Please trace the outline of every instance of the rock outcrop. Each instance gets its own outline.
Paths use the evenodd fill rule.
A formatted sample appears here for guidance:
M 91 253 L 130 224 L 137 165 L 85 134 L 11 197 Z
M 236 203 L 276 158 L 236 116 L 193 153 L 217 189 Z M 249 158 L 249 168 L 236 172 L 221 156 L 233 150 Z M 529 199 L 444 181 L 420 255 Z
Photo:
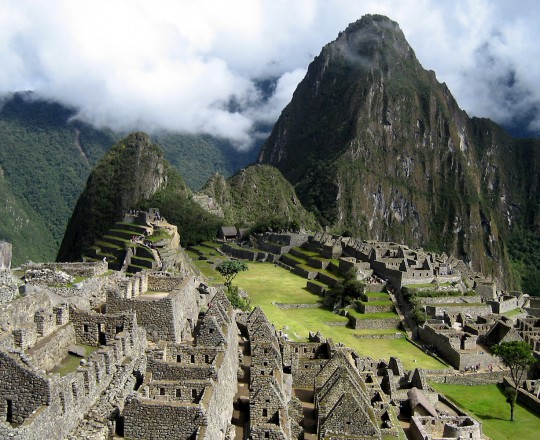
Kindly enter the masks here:
M 508 284 L 512 284 L 506 247 L 511 230 L 517 225 L 529 229 L 539 225 L 538 202 L 540 182 L 538 141 L 513 139 L 490 120 L 470 118 L 458 106 L 446 85 L 438 82 L 434 72 L 425 70 L 420 64 L 397 24 L 386 17 L 368 15 L 348 27 L 315 58 L 289 104 L 284 110 L 259 155 L 259 163 L 274 164 L 294 186 L 299 198 L 306 209 L 314 211 L 323 226 L 373 239 L 400 241 L 441 252 L 448 252 L 476 265 L 475 269 L 497 276 Z

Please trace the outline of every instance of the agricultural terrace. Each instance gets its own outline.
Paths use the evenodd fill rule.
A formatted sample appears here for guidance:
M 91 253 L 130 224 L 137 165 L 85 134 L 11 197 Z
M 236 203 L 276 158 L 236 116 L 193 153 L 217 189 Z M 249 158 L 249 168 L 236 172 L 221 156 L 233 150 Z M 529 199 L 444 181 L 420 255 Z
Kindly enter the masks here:
M 319 331 L 325 336 L 355 349 L 360 354 L 369 356 L 375 359 L 387 358 L 394 356 L 400 357 L 406 369 L 412 369 L 418 367 L 429 369 L 437 369 L 446 368 L 443 364 L 423 352 L 407 341 L 404 337 L 397 339 L 361 339 L 354 335 L 379 334 L 395 334 L 398 330 L 356 330 L 343 326 L 348 322 L 347 318 L 321 308 L 281 309 L 275 303 L 290 304 L 317 304 L 321 298 L 307 291 L 305 287 L 306 280 L 280 267 L 267 263 L 248 262 L 249 270 L 238 274 L 234 283 L 248 292 L 253 306 L 260 306 L 268 317 L 278 330 L 285 328 L 284 332 L 293 340 L 303 340 L 307 339 L 309 331 Z

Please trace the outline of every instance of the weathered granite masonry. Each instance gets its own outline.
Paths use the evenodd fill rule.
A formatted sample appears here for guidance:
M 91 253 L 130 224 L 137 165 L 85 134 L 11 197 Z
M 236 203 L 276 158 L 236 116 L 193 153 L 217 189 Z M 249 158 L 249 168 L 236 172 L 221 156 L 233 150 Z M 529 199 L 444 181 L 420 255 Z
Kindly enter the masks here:
M 177 288 L 164 297 L 151 294 L 143 294 L 136 296 L 129 296 L 130 290 L 109 291 L 107 295 L 106 309 L 108 313 L 119 313 L 127 311 L 136 312 L 139 324 L 146 330 L 148 339 L 155 342 L 162 340 L 179 342 L 183 339 L 191 335 L 196 323 L 200 306 L 206 301 L 195 287 L 199 285 L 194 277 L 185 277 Z
M 133 439 L 147 439 L 194 438 L 211 440 L 224 438 L 232 416 L 232 401 L 237 388 L 238 350 L 237 330 L 231 305 L 222 292 L 212 298 L 212 305 L 206 315 L 219 316 L 222 332 L 226 338 L 217 345 L 191 345 L 160 342 L 156 348 L 148 354 L 148 365 L 146 377 L 139 394 L 132 394 L 127 400 L 124 412 L 126 437 Z M 227 318 L 213 312 L 219 308 L 224 312 Z

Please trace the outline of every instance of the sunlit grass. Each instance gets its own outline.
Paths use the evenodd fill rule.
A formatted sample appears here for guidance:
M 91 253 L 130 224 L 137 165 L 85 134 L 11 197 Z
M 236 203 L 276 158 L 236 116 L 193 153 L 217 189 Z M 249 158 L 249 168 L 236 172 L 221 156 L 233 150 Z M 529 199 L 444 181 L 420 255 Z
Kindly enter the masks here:
M 530 440 L 538 439 L 540 427 L 540 418 L 529 410 L 518 404 L 515 408 L 515 422 L 509 421 L 510 415 L 510 408 L 502 391 L 497 385 L 488 385 L 470 386 L 446 384 L 432 383 L 431 385 L 439 392 L 444 394 L 462 408 L 481 421 L 483 426 L 483 432 L 493 440 L 505 440 L 509 439 Z
M 306 280 L 274 264 L 248 262 L 249 270 L 238 274 L 233 283 L 248 292 L 253 306 L 260 306 L 279 331 L 285 327 L 284 331 L 291 338 L 297 340 L 306 340 L 310 331 L 315 332 L 320 331 L 326 338 L 331 338 L 336 342 L 341 342 L 357 350 L 359 354 L 366 355 L 378 360 L 382 358 L 387 360 L 391 356 L 397 356 L 401 359 L 405 367 L 411 369 L 417 367 L 432 369 L 440 369 L 446 367 L 432 357 L 427 355 L 405 339 L 361 339 L 354 336 L 369 334 L 366 330 L 357 330 L 342 326 L 331 325 L 327 323 L 338 323 L 345 324 L 349 319 L 321 308 L 297 309 L 281 309 L 272 303 L 287 303 L 291 304 L 306 303 L 314 304 L 322 298 L 305 290 Z M 376 330 L 370 334 L 390 334 L 398 332 L 398 330 L 385 329 L 383 333 Z M 392 313 L 384 314 L 370 314 L 374 317 L 398 317 Z

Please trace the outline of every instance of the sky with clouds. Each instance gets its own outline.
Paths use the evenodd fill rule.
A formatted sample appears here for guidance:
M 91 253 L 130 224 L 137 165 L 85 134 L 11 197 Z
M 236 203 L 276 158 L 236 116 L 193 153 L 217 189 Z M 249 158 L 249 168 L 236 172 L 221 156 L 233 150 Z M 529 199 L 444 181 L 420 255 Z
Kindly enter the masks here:
M 471 115 L 491 118 L 504 125 L 524 124 L 531 133 L 540 134 L 540 1 L 529 0 L 196 0 L 0 0 L 0 94 L 30 89 L 41 97 L 55 100 L 79 108 L 79 117 L 98 126 L 122 130 L 144 129 L 149 131 L 163 129 L 195 133 L 203 132 L 231 139 L 240 147 L 249 147 L 256 123 L 273 123 L 288 102 L 312 59 L 350 23 L 367 13 L 384 14 L 397 21 L 424 67 L 435 71 L 440 82 L 446 82 L 462 108 Z M 262 96 L 255 84 L 269 78 L 278 78 L 276 88 L 270 98 Z

